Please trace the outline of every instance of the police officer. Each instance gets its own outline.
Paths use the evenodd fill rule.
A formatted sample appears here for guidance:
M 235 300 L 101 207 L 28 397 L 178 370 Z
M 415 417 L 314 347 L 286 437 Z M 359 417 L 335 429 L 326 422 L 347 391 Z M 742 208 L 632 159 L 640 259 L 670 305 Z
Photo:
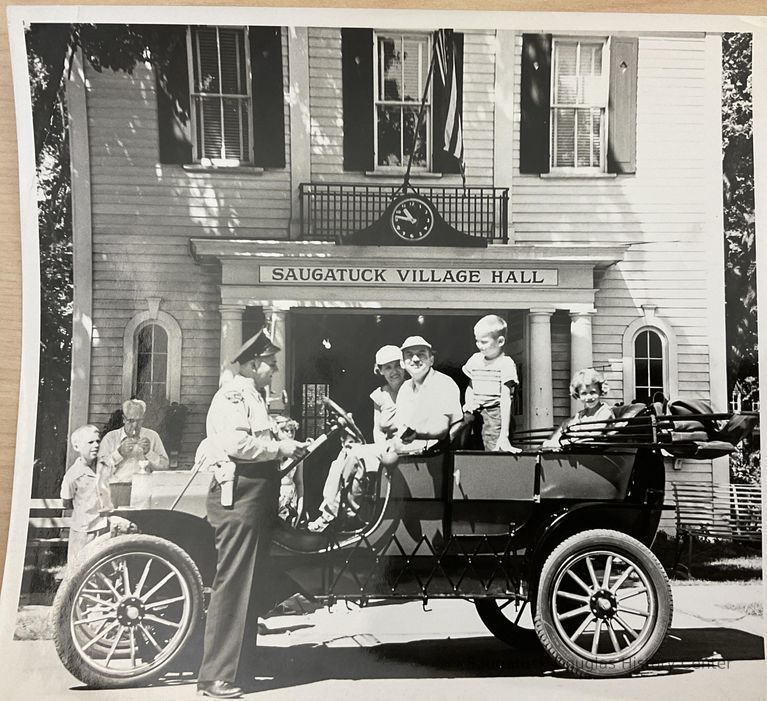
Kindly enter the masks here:
M 271 432 L 266 404 L 260 392 L 269 385 L 272 375 L 277 369 L 275 354 L 280 350 L 262 330 L 243 345 L 234 359 L 239 365 L 239 374 L 224 384 L 214 396 L 206 420 L 207 438 L 221 449 L 235 465 L 232 506 L 222 505 L 221 484 L 213 478 L 207 500 L 207 517 L 215 531 L 217 563 L 205 628 L 203 658 L 198 677 L 198 694 L 219 699 L 240 698 L 243 692 L 235 683 L 239 676 L 240 661 L 249 662 L 253 656 L 257 631 L 257 620 L 268 577 L 263 568 L 268 564 L 272 526 L 277 514 L 280 482 L 277 469 L 281 460 L 304 455 L 308 444 L 289 439 L 277 441 Z

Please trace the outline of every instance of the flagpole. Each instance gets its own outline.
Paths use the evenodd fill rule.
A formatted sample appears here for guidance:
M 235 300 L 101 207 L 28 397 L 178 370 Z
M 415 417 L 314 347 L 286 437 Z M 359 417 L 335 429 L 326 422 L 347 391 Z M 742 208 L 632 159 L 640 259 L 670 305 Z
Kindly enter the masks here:
M 410 184 L 410 176 L 413 157 L 418 144 L 418 137 L 420 128 L 425 110 L 425 104 L 428 94 L 429 87 L 432 79 L 434 66 L 436 57 L 436 46 L 437 42 L 435 38 L 433 41 L 430 64 L 418 114 L 413 141 L 413 145 L 409 154 L 407 167 L 404 178 L 403 184 L 401 189 L 403 193 L 406 192 Z

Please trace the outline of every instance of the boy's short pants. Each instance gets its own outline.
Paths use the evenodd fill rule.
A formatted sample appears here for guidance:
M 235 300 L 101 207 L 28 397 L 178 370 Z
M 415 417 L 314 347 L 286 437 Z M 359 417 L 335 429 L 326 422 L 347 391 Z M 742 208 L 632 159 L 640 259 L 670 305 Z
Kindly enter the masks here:
M 495 451 L 501 432 L 501 411 L 500 404 L 492 407 L 482 408 L 481 412 L 482 420 L 482 438 L 484 450 L 489 451 Z

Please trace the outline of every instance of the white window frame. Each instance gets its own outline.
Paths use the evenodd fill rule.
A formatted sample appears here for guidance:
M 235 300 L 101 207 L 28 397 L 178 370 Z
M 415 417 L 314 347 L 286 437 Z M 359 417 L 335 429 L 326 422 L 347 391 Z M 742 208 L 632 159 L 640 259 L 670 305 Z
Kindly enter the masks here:
M 553 174 L 602 174 L 607 172 L 607 156 L 609 125 L 610 43 L 610 36 L 599 36 L 559 35 L 552 38 L 549 119 L 549 171 Z M 604 96 L 604 104 L 600 105 L 588 103 L 562 104 L 555 104 L 557 51 L 557 45 L 563 43 L 588 42 L 602 41 L 603 45 L 602 56 L 602 73 Z M 604 119 L 600 147 L 600 166 L 577 166 L 577 126 L 575 133 L 574 144 L 575 152 L 573 158 L 575 165 L 571 166 L 555 166 L 555 124 L 554 115 L 555 109 L 568 107 L 579 108 L 599 107 L 604 110 Z M 577 54 L 580 55 L 580 47 Z
M 182 335 L 180 326 L 174 317 L 163 311 L 145 311 L 135 315 L 126 326 L 123 338 L 123 356 L 122 397 L 126 399 L 132 396 L 136 384 L 137 374 L 137 346 L 139 332 L 145 327 L 152 324 L 158 325 L 166 332 L 168 340 L 167 359 L 166 399 L 168 403 L 180 401 Z
M 193 64 L 195 52 L 193 48 L 193 33 L 194 28 L 207 29 L 214 29 L 218 32 L 222 27 L 211 25 L 197 27 L 187 26 L 187 52 L 190 104 L 193 157 L 193 161 L 204 166 L 225 167 L 235 167 L 245 165 L 252 165 L 254 161 L 252 73 L 251 66 L 249 31 L 248 26 L 238 27 L 223 27 L 227 29 L 238 29 L 243 31 L 245 70 L 246 96 L 248 108 L 247 122 L 248 144 L 247 159 L 223 158 L 213 158 L 203 157 L 198 150 L 198 134 L 199 122 L 197 102 L 196 98 L 205 96 L 220 97 L 245 97 L 241 95 L 229 95 L 222 93 L 199 93 L 195 91 L 195 72 L 202 68 Z M 219 69 L 219 75 L 221 75 L 220 65 L 221 59 L 219 49 L 218 53 Z M 197 55 L 199 63 L 199 50 Z
M 390 38 L 399 37 L 400 42 L 407 37 L 426 38 L 427 47 L 422 75 L 423 80 L 427 80 L 433 49 L 433 33 L 429 31 L 395 30 L 375 29 L 373 33 L 373 114 L 374 170 L 378 172 L 404 172 L 407 168 L 407 159 L 404 152 L 404 130 L 401 128 L 400 139 L 403 160 L 400 166 L 378 165 L 378 105 L 398 106 L 406 106 L 413 105 L 416 109 L 416 116 L 419 112 L 423 95 L 423 84 L 419 85 L 419 91 L 418 100 L 414 102 L 379 100 L 379 72 L 383 73 L 381 62 L 383 58 L 378 49 L 380 37 Z M 426 166 L 418 165 L 414 162 L 411 168 L 411 172 L 432 173 L 433 113 L 433 75 L 428 88 L 426 105 L 423 122 L 426 132 Z
M 677 339 L 673 329 L 663 318 L 654 315 L 654 308 L 648 307 L 643 317 L 635 320 L 627 327 L 623 335 L 623 379 L 624 401 L 627 403 L 632 401 L 636 394 L 634 345 L 637 337 L 644 331 L 653 331 L 660 337 L 663 355 L 663 380 L 664 394 L 669 398 L 673 399 L 678 393 Z

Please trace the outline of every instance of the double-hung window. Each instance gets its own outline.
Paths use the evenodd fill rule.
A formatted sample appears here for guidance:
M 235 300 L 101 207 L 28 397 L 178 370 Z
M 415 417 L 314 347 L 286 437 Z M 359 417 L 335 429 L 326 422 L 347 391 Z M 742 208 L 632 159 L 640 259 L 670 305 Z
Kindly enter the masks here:
M 666 373 L 663 346 L 663 342 L 660 335 L 655 330 L 647 328 L 639 332 L 634 340 L 634 376 L 635 398 L 642 402 L 650 402 L 654 400 L 656 394 L 664 395 L 665 386 L 664 377 Z
M 405 167 L 414 142 L 417 121 L 429 69 L 432 37 L 430 33 L 396 33 L 375 31 L 374 36 L 374 117 L 375 121 L 374 138 L 376 168 Z M 431 125 L 432 121 L 430 97 L 427 93 L 424 110 L 418 133 L 418 140 L 412 163 L 413 169 L 428 170 L 431 166 Z
M 192 65 L 190 71 L 192 120 L 194 135 L 194 160 L 203 164 L 222 165 L 235 165 L 252 162 L 252 145 L 253 141 L 249 44 L 246 28 L 214 27 L 190 27 L 188 54 Z
M 604 172 L 606 163 L 605 156 L 606 149 L 609 63 L 607 59 L 608 43 L 602 39 L 575 39 L 554 37 L 552 57 L 551 121 L 551 168 L 569 168 L 587 171 Z

